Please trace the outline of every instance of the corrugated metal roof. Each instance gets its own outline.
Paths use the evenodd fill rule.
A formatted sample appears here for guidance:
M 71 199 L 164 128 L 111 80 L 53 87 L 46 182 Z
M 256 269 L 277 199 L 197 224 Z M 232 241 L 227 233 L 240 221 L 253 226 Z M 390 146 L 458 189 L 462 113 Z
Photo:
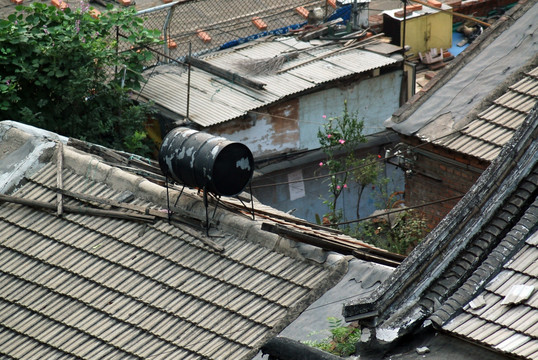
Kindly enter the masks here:
M 217 77 L 194 67 L 191 68 L 191 87 L 189 117 L 197 124 L 206 127 L 234 119 L 244 115 L 249 111 L 271 104 L 283 98 L 315 87 L 321 84 L 386 66 L 398 62 L 393 58 L 355 48 L 344 49 L 342 45 L 319 41 L 301 42 L 291 37 L 260 41 L 238 47 L 231 50 L 213 53 L 203 59 L 212 64 L 266 84 L 263 90 L 251 89 Z M 141 92 L 142 96 L 171 111 L 182 117 L 186 116 L 186 107 L 188 76 L 181 65 L 163 65 L 145 72 L 147 82 Z M 249 74 L 245 65 L 247 62 L 264 61 L 269 64 L 278 56 L 284 56 L 294 52 L 298 54 L 297 58 L 286 61 L 279 67 L 282 72 L 270 71 L 264 74 Z M 308 59 L 313 61 L 305 63 Z
M 501 148 L 508 142 L 527 116 L 538 99 L 538 66 L 523 75 L 521 79 L 507 89 L 505 93 L 492 102 L 494 103 L 483 111 L 460 132 L 456 136 L 446 137 L 434 143 L 438 145 L 491 162 L 499 153 Z M 422 135 L 420 130 L 418 136 Z

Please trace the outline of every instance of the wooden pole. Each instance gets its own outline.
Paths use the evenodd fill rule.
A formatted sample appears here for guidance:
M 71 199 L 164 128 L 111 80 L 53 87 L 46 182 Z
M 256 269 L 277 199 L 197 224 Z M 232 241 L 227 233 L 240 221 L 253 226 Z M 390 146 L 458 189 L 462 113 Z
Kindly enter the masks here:
M 59 140 L 57 147 L 57 185 L 58 189 L 63 189 L 63 143 Z M 63 194 L 60 192 L 58 192 L 56 201 L 57 209 L 57 215 L 61 217 L 63 214 Z
M 450 13 L 457 17 L 463 18 L 477 23 L 487 27 L 491 26 L 492 25 L 488 23 L 477 19 L 473 17 L 459 13 L 450 10 L 446 10 L 438 8 L 437 8 L 425 2 L 418 0 L 409 0 L 414 2 L 433 9 L 438 10 L 442 12 Z
M 97 209 L 86 207 L 64 205 L 63 208 L 65 212 L 75 213 L 79 214 L 99 216 L 116 218 L 134 221 L 155 222 L 155 218 L 154 216 L 129 213 L 118 211 Z M 0 201 L 3 201 L 32 207 L 52 210 L 56 210 L 57 208 L 55 204 L 29 199 L 0 194 Z

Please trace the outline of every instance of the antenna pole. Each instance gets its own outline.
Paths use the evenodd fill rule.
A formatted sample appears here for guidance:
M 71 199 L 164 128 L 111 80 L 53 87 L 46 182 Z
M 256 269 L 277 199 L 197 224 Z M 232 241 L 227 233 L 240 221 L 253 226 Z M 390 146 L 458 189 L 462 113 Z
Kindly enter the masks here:
M 188 80 L 187 93 L 186 112 L 186 119 L 189 120 L 190 112 L 190 98 L 191 70 L 191 64 L 192 63 L 188 62 Z M 189 58 L 191 58 L 192 44 L 193 43 L 189 42 Z

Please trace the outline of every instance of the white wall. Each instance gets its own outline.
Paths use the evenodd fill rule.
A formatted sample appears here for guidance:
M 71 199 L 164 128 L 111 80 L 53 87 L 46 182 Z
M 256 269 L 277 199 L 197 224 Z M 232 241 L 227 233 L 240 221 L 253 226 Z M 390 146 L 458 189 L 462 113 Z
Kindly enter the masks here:
M 374 134 L 384 130 L 383 122 L 390 117 L 399 107 L 399 98 L 402 73 L 399 71 L 364 80 L 346 88 L 333 88 L 301 97 L 299 101 L 299 110 L 300 118 L 306 121 L 300 122 L 300 140 L 299 147 L 303 149 L 315 149 L 320 147 L 317 138 L 317 133 L 323 119 L 323 115 L 330 117 L 338 116 L 342 114 L 345 100 L 347 100 L 348 109 L 351 114 L 356 112 L 359 119 L 364 121 L 364 135 Z

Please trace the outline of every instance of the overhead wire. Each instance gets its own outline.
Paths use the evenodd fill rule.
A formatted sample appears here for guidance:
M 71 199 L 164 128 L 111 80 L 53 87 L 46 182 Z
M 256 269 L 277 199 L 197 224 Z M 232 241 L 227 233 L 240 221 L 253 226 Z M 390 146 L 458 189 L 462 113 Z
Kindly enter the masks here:
M 321 121 L 319 122 L 315 121 L 311 121 L 302 119 L 287 117 L 279 115 L 274 115 L 269 113 L 259 112 L 253 110 L 249 110 L 248 113 L 250 113 L 258 115 L 266 115 L 271 117 L 274 118 L 285 120 L 293 121 L 302 123 L 306 123 L 323 126 L 325 123 Z M 381 130 L 386 129 L 380 126 L 376 127 L 370 127 L 366 126 L 363 128 L 370 129 Z
M 406 206 L 402 208 L 394 209 L 388 211 L 381 214 L 373 215 L 358 219 L 331 224 L 335 226 L 346 225 L 364 221 L 369 220 L 375 218 L 386 216 L 396 213 L 418 208 L 455 200 L 460 199 L 465 195 L 463 194 L 461 195 L 455 196 L 434 201 L 424 203 L 417 205 L 410 206 Z
M 299 182 L 316 180 L 333 176 L 347 173 L 351 171 L 358 170 L 372 165 L 376 163 L 387 161 L 387 160 L 398 156 L 397 154 L 393 154 L 387 157 L 381 157 L 377 159 L 370 163 L 361 165 L 362 166 L 353 167 L 337 172 L 305 178 L 294 180 L 285 181 L 276 183 L 255 185 L 252 186 L 253 189 L 269 187 L 283 185 L 287 185 L 291 183 L 295 183 Z M 424 142 L 418 145 L 409 147 L 408 150 L 413 150 L 435 142 L 452 135 L 459 133 L 467 127 L 454 131 L 434 139 L 427 142 Z

